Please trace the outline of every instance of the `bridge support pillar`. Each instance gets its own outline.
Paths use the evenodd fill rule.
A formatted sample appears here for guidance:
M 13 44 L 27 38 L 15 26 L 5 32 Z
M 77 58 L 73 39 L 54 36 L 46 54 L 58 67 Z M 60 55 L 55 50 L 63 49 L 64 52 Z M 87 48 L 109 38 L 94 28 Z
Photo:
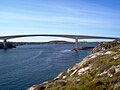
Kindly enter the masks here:
M 80 48 L 79 47 L 78 37 L 76 37 L 75 40 L 75 48 L 71 49 L 74 51 L 79 51 Z
M 7 40 L 5 38 L 3 41 L 3 49 L 7 49 Z
M 78 51 L 79 49 L 79 44 L 77 36 L 75 39 L 75 43 L 76 47 L 75 47 Z

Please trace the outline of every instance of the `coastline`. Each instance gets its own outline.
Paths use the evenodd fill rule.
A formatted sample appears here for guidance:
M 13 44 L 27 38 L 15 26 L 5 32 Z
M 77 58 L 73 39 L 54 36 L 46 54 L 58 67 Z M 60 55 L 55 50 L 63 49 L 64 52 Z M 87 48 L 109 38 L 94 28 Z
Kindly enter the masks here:
M 92 87 L 94 87 L 90 89 L 93 90 L 97 90 L 94 88 L 98 88 L 100 84 L 101 85 L 102 85 L 100 89 L 102 90 L 106 90 L 112 88 L 114 90 L 119 90 L 115 88 L 117 84 L 117 88 L 120 88 L 120 85 L 118 85 L 120 81 L 119 80 L 116 76 L 117 75 L 115 74 L 120 75 L 120 47 L 115 47 L 110 49 L 105 50 L 101 50 L 87 56 L 79 63 L 78 63 L 71 68 L 70 68 L 65 72 L 60 73 L 59 75 L 52 80 L 48 81 L 42 83 L 37 85 L 33 85 L 33 86 L 27 89 L 28 90 L 61 90 L 62 87 L 62 90 L 74 90 L 72 89 L 79 90 L 84 90 L 82 89 L 89 90 L 91 86 Z M 108 86 L 104 85 L 104 83 L 107 83 L 107 80 L 113 78 L 117 78 L 118 80 L 110 86 L 108 83 Z M 113 62 L 111 63 L 102 60 L 104 59 L 109 60 L 109 59 Z M 101 79 L 105 78 L 106 81 L 100 81 Z M 87 83 L 86 84 L 86 85 L 83 84 Z M 81 86 L 81 87 L 78 86 L 82 85 Z M 105 63 L 100 63 L 103 62 Z M 117 45 L 119 46 L 119 44 Z M 112 64 L 114 65 L 111 65 Z M 114 79 L 113 80 L 114 82 Z M 89 83 L 90 82 L 92 83 Z
M 47 85 L 50 83 L 58 81 L 56 82 L 59 82 L 60 79 L 65 79 L 68 77 L 64 75 L 67 73 L 71 73 L 70 77 L 71 76 L 72 77 L 77 71 L 77 69 L 81 69 L 80 73 L 78 74 L 81 74 L 90 69 L 91 66 L 90 65 L 88 66 L 87 65 L 90 61 L 92 59 L 98 56 L 103 55 L 102 53 L 97 54 L 99 53 L 92 54 L 94 53 L 91 54 L 87 56 L 80 62 L 75 64 L 72 68 L 68 68 L 66 72 L 61 72 L 60 75 L 59 73 L 57 77 L 56 77 L 52 80 L 43 82 L 43 83 L 37 85 L 33 85 L 33 86 L 27 89 L 28 90 L 43 90 L 41 89 L 45 90 L 43 88 L 45 87 L 43 86 L 48 87 Z M 64 83 L 64 81 L 60 81 L 62 83 Z M 86 65 L 87 67 L 85 67 Z

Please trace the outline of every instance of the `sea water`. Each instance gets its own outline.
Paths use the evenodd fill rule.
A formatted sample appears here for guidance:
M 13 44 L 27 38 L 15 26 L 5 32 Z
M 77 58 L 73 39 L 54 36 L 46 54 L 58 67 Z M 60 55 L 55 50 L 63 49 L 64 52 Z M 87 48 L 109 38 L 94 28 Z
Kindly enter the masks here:
M 72 67 L 75 63 L 80 62 L 83 58 L 91 53 L 91 50 L 81 50 L 78 52 L 70 50 L 76 46 L 73 44 L 41 44 L 39 45 L 27 45 L 17 46 L 17 48 L 4 50 L 1 49 L 0 52 L 0 90 L 25 90 L 29 87 L 35 84 L 38 84 L 48 80 L 50 80 L 56 77 L 59 73 L 68 70 L 66 69 Z

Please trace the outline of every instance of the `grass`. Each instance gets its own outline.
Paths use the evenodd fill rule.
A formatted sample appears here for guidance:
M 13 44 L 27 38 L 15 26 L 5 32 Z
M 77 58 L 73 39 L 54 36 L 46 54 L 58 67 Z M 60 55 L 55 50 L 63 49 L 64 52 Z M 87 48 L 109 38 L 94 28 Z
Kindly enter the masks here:
M 93 63 L 93 66 L 91 71 L 80 75 L 81 76 L 79 76 L 75 78 L 80 79 L 80 81 L 75 83 L 75 81 L 73 79 L 68 81 L 65 86 L 60 86 L 60 85 L 52 87 L 48 89 L 44 89 L 47 90 L 113 90 L 113 86 L 117 83 L 120 82 L 120 73 L 117 73 L 113 75 L 113 78 L 111 78 L 107 76 L 101 77 L 97 77 L 98 74 L 104 71 L 109 69 L 110 67 L 120 65 L 120 58 L 116 59 L 118 60 L 113 60 L 112 57 L 117 54 L 120 54 L 119 52 L 120 52 L 119 50 L 115 49 L 111 49 L 111 51 L 115 52 L 115 53 L 108 55 L 104 55 L 100 57 L 98 57 L 92 60 L 94 61 L 90 62 Z M 67 79 L 68 78 L 71 76 L 67 75 Z M 117 90 L 116 88 L 115 90 Z

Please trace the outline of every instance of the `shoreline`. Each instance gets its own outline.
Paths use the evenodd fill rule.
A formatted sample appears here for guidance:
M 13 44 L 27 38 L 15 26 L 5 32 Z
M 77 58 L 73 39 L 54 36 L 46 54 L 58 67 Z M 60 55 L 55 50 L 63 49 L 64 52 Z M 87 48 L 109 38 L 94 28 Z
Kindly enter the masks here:
M 52 44 L 76 44 L 72 42 L 68 42 L 58 41 L 60 42 L 56 41 L 56 42 L 51 41 L 49 42 L 39 42 L 41 43 L 37 42 L 24 42 L 20 43 L 22 42 L 17 43 L 19 42 L 15 42 L 11 43 L 11 42 L 8 43 L 6 48 L 4 48 L 3 44 L 1 42 L 0 45 L 0 49 L 7 49 L 17 48 L 17 46 L 28 45 L 39 45 Z M 92 42 L 88 43 L 90 42 L 86 43 L 81 43 L 81 45 L 91 45 L 89 46 L 79 46 L 79 48 L 72 48 L 72 51 L 87 50 L 91 50 L 99 43 L 94 43 Z
M 80 68 L 84 66 L 85 65 L 87 61 L 90 61 L 88 59 L 92 56 L 94 56 L 93 53 L 91 54 L 84 57 L 86 58 L 83 58 L 83 60 L 81 62 L 77 63 L 73 66 L 72 67 L 67 69 L 67 71 L 59 73 L 58 76 L 57 75 L 54 79 L 47 81 L 46 81 L 42 83 L 37 85 L 33 85 L 33 86 L 27 89 L 28 90 L 43 90 L 45 89 L 41 89 L 45 87 L 42 86 L 49 84 L 47 83 L 51 83 L 54 82 L 62 78 L 65 79 L 66 78 L 64 74 L 66 73 L 64 72 L 68 72 L 68 73 L 78 68 L 79 67 Z M 76 71 L 72 73 L 71 76 L 76 72 Z M 78 66 L 80 65 L 80 67 Z M 64 82 L 64 81 L 63 80 L 63 82 Z M 38 88 L 40 89 L 37 89 Z
M 107 77 L 111 78 L 112 77 L 119 72 L 120 72 L 120 67 L 119 62 L 117 65 L 113 63 L 112 67 L 110 63 L 110 65 L 109 64 L 109 62 L 106 62 L 100 59 L 103 63 L 104 62 L 107 64 L 105 64 L 98 61 L 99 59 L 99 57 L 104 58 L 104 56 L 108 57 L 110 57 L 106 59 L 108 59 L 112 58 L 110 59 L 117 60 L 115 59 L 119 60 L 117 62 L 120 60 L 120 56 L 119 51 L 120 53 L 120 47 L 116 48 L 114 48 L 116 50 L 113 50 L 113 48 L 112 49 L 102 50 L 95 52 L 87 56 L 80 62 L 75 64 L 72 68 L 68 68 L 66 72 L 62 72 L 56 77 L 52 80 L 48 81 L 42 83 L 37 85 L 33 85 L 33 86 L 27 89 L 28 90 L 59 90 L 61 88 L 70 88 L 72 89 L 68 89 L 67 90 L 72 90 L 74 87 L 74 89 L 77 88 L 77 89 L 75 90 L 79 90 L 79 89 L 80 88 L 82 88 L 82 89 L 80 89 L 81 90 L 82 90 L 84 85 L 82 83 L 81 86 L 82 87 L 77 86 L 79 82 L 80 83 L 83 82 L 90 83 L 88 82 L 86 82 L 86 78 L 89 78 L 91 83 L 91 81 L 94 82 L 94 78 L 97 78 L 98 79 L 104 76 L 104 74 L 108 76 Z M 110 72 L 111 68 L 113 68 L 113 66 L 115 66 L 114 69 L 119 69 L 119 71 L 117 72 L 112 73 Z M 101 69 L 96 71 L 96 68 L 100 68 L 100 67 L 103 68 L 106 67 L 105 69 L 102 69 L 102 72 Z M 96 86 L 95 85 L 93 89 L 90 90 L 95 90 L 94 88 L 98 87 Z M 81 79 L 85 76 L 87 77 L 83 79 L 83 80 Z M 92 75 L 92 73 L 95 73 L 95 75 Z M 107 66 L 105 65 L 108 64 L 109 66 L 105 67 Z M 112 85 L 116 85 L 116 83 L 115 83 Z M 99 62 L 100 64 L 101 63 L 101 64 L 99 67 Z M 107 68 L 108 70 L 104 71 Z M 101 65 L 104 66 L 102 67 L 101 66 Z M 88 87 L 89 88 L 89 83 L 88 86 Z M 90 84 L 91 86 L 93 85 L 91 84 Z M 90 77 L 87 76 L 89 75 Z M 79 88 L 78 89 L 77 87 L 79 87 Z M 66 90 L 66 89 L 65 89 L 62 90 Z M 96 49 L 98 49 L 97 47 Z M 96 60 L 97 58 L 98 60 Z M 103 81 L 102 83 L 104 83 Z M 94 83 L 92 84 L 94 85 Z M 108 88 L 107 86 L 106 88 Z M 101 90 L 103 90 L 102 88 Z M 119 47 L 119 44 L 118 45 Z M 105 77 L 106 79 L 106 76 Z M 74 85 L 76 86 L 73 86 Z M 87 89 L 88 90 L 90 89 L 88 89 Z

